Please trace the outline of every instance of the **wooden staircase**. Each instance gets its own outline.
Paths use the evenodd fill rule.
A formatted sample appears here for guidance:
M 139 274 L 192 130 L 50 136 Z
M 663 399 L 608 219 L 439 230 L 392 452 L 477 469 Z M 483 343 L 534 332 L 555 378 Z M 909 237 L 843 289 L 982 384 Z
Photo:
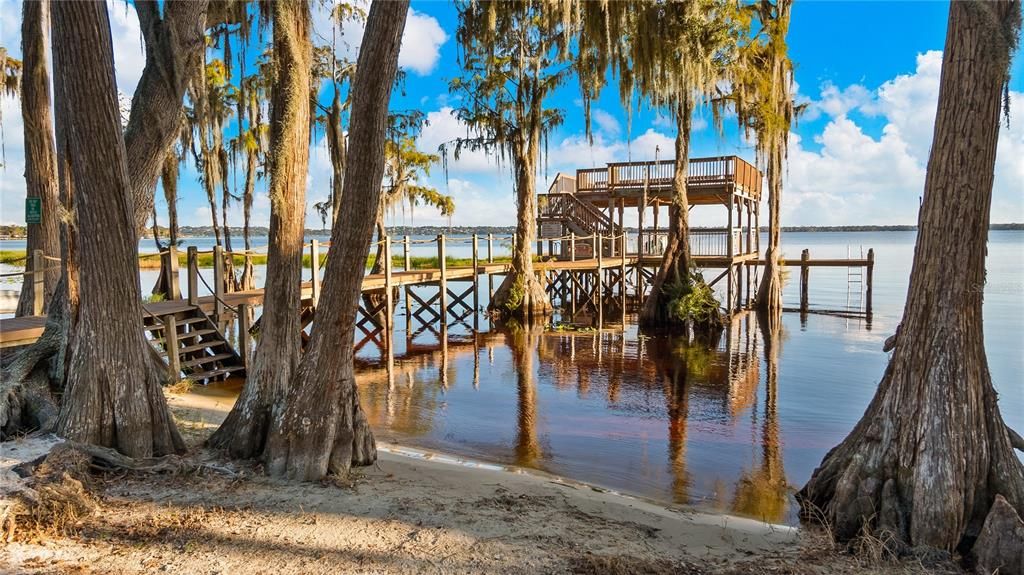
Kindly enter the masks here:
M 245 366 L 242 359 L 215 324 L 198 306 L 188 306 L 185 310 L 166 316 L 144 315 L 144 327 L 150 336 L 150 343 L 156 348 L 172 367 L 177 365 L 179 369 L 178 377 L 183 376 L 195 382 L 208 382 L 226 378 L 228 376 L 244 376 Z M 174 357 L 169 354 L 166 329 L 168 317 L 173 317 L 175 326 Z
M 589 202 L 580 200 L 573 193 L 555 193 L 541 194 L 541 204 L 538 215 L 538 222 L 551 221 L 558 222 L 564 225 L 567 230 L 581 237 L 596 234 L 607 236 L 617 235 L 621 233 L 620 227 L 609 217 Z

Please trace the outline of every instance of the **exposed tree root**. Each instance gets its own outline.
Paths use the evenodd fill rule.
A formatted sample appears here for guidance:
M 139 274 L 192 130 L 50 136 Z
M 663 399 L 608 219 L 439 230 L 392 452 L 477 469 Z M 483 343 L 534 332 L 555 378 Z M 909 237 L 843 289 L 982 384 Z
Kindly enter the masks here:
M 517 272 L 512 270 L 503 280 L 495 292 L 491 300 L 490 309 L 498 313 L 503 317 L 512 317 L 525 320 L 550 314 L 552 310 L 550 299 L 543 285 L 534 273 L 530 272 L 526 273 Z

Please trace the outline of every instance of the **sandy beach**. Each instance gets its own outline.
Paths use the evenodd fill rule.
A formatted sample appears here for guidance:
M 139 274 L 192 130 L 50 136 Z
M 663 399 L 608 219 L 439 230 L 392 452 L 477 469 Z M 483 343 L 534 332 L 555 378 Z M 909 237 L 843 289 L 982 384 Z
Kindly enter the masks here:
M 64 534 L 35 538 L 22 536 L 0 547 L 0 573 L 256 573 L 781 573 L 864 572 L 868 567 L 845 555 L 824 553 L 795 528 L 767 524 L 756 520 L 671 507 L 542 473 L 477 462 L 392 444 L 381 444 L 378 465 L 357 470 L 349 480 L 316 484 L 281 481 L 262 476 L 258 467 L 239 467 L 240 478 L 215 474 L 159 475 L 110 475 L 98 478 L 92 488 L 99 502 L 99 511 L 74 523 Z M 192 392 L 167 397 L 198 459 L 214 456 L 200 451 L 198 445 L 222 419 L 234 400 L 230 392 L 198 387 Z M 0 478 L 14 482 L 12 467 L 46 452 L 55 439 L 35 438 L 3 443 L 0 455 Z

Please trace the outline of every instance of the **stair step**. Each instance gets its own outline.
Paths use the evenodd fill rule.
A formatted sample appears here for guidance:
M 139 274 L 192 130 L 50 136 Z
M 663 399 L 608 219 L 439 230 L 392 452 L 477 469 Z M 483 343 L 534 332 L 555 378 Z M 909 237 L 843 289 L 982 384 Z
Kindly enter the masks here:
M 179 348 L 179 355 L 186 353 L 203 350 L 214 347 L 225 346 L 227 342 L 219 339 L 212 341 L 205 341 L 185 347 Z
M 178 340 L 190 339 L 201 336 L 217 333 L 217 330 L 213 329 L 200 329 L 178 334 Z M 162 337 L 154 337 L 149 341 L 162 343 L 166 340 Z
M 207 318 L 202 316 L 196 316 L 178 320 L 175 322 L 179 326 L 205 322 Z M 152 331 L 161 330 L 165 327 L 162 321 L 156 321 L 155 323 L 143 326 L 148 331 Z
M 244 370 L 244 366 L 231 366 L 200 373 L 190 374 L 186 377 L 194 381 L 216 377 Z
M 232 353 L 222 353 L 218 354 L 205 356 L 180 363 L 182 368 L 192 367 L 226 359 L 230 359 L 236 356 Z

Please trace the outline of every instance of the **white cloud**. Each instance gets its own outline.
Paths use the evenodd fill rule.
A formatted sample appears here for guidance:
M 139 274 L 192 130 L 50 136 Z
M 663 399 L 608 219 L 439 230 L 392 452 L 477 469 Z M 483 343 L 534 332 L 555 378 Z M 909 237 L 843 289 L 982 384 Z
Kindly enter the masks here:
M 440 57 L 440 49 L 449 37 L 434 17 L 410 9 L 407 18 L 398 63 L 401 68 L 421 76 L 426 76 L 433 72 Z M 335 36 L 334 25 L 330 17 L 331 7 L 338 4 L 341 0 L 331 0 L 326 2 L 315 2 L 312 15 L 315 42 L 329 44 L 336 39 L 339 55 L 354 61 L 358 54 L 358 48 L 365 32 L 365 21 L 351 20 L 344 22 L 339 35 Z M 369 14 L 369 4 L 360 2 L 361 7 Z
M 621 127 L 617 118 L 611 114 L 601 109 L 594 109 L 592 112 L 592 120 L 596 123 L 599 130 L 609 137 L 617 137 L 621 131 Z
M 466 138 L 472 136 L 466 125 L 453 114 L 453 108 L 445 106 L 438 110 L 428 113 L 417 144 L 420 150 L 428 153 L 437 154 L 439 146 L 453 142 L 459 138 Z M 498 166 L 494 157 L 482 151 L 462 150 L 457 161 L 454 157 L 454 145 L 448 159 L 449 174 L 490 172 L 495 175 L 498 171 Z
M 874 224 L 916 224 L 920 196 L 923 192 L 926 169 L 933 131 L 941 68 L 942 52 L 930 51 L 917 56 L 915 72 L 898 76 L 871 91 L 857 84 L 842 88 L 827 83 L 822 86 L 819 100 L 812 101 L 812 107 L 830 118 L 811 146 L 795 134 L 791 134 L 788 172 L 784 187 L 783 220 L 785 225 Z M 992 222 L 1024 222 L 1024 199 L 1020 184 L 1024 177 L 1024 123 L 1018 119 L 1024 116 L 1024 94 L 1011 92 L 1011 124 L 1000 131 L 993 196 Z M 855 113 L 883 119 L 884 125 L 878 138 L 871 136 L 852 118 Z

